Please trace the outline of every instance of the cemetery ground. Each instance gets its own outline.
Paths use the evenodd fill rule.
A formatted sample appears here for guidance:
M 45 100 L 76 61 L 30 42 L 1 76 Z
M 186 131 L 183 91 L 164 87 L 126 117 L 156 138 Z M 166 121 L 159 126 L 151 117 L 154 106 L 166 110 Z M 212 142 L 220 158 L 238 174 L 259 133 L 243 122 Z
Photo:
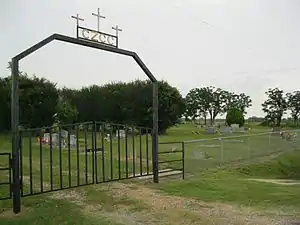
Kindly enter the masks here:
M 159 137 L 159 142 L 176 142 L 187 140 L 218 138 L 201 142 L 190 142 L 185 145 L 185 161 L 186 179 L 181 181 L 181 175 L 169 177 L 161 177 L 159 185 L 153 184 L 151 179 L 136 179 L 105 183 L 93 185 L 22 198 L 22 212 L 16 216 L 12 213 L 10 200 L 0 201 L 0 224 L 73 224 L 108 224 L 112 225 L 125 224 L 225 224 L 284 224 L 288 221 L 300 220 L 300 185 L 284 185 L 255 181 L 250 178 L 278 179 L 300 179 L 300 151 L 295 149 L 294 143 L 289 143 L 276 136 L 263 135 L 250 137 L 233 137 L 227 141 L 219 141 L 220 134 L 193 134 L 192 130 L 200 130 L 191 124 L 183 124 L 168 130 L 167 134 Z M 97 152 L 97 179 L 116 177 L 143 173 L 152 168 L 151 155 L 151 137 L 148 141 L 148 150 L 144 147 L 140 150 L 140 140 L 146 141 L 145 134 L 139 139 L 132 140 L 128 143 L 128 172 L 126 169 L 124 155 L 124 142 L 120 141 L 121 153 L 120 158 L 116 149 L 117 141 L 113 141 L 113 153 L 110 152 L 110 143 L 106 142 L 104 148 L 108 149 L 104 159 L 105 167 L 103 171 L 101 154 Z M 75 184 L 91 180 L 92 166 L 92 159 L 91 154 L 80 150 L 78 161 L 76 148 L 70 151 L 63 149 L 62 162 L 62 185 Z M 40 177 L 41 166 L 39 145 L 34 138 L 31 142 L 27 137 L 24 141 L 23 154 L 23 172 L 24 194 L 28 193 L 31 189 L 38 192 L 41 188 Z M 43 181 L 43 189 L 50 190 L 50 150 L 46 148 L 42 151 L 43 157 L 42 167 Z M 59 160 L 58 150 L 53 148 L 52 153 L 54 188 L 61 185 L 60 179 Z M 10 134 L 1 134 L 0 139 L 0 152 L 10 152 Z M 181 143 L 159 144 L 159 152 L 180 149 Z M 32 174 L 34 182 L 30 186 L 29 179 L 30 161 L 28 151 L 30 142 L 32 146 Z M 160 169 L 177 169 L 181 166 L 180 162 L 161 165 Z M 160 161 L 180 158 L 180 153 L 159 156 Z M 266 132 L 265 128 L 253 127 L 251 134 Z M 6 166 L 8 162 L 1 158 L 0 166 Z M 7 174 L 1 172 L 0 179 L 7 179 Z M 112 172 L 109 166 L 112 161 L 113 168 Z M 0 194 L 4 193 L 6 189 L 0 189 Z M 78 177 L 78 162 L 80 168 Z M 132 151 L 134 145 L 136 150 Z M 69 162 L 71 166 L 69 171 Z

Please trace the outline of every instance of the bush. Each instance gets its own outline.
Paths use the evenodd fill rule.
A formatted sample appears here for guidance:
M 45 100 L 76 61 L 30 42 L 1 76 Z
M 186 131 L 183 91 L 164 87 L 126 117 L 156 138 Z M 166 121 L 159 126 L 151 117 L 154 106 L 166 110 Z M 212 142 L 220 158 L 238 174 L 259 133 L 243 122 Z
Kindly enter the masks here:
M 234 108 L 230 108 L 227 113 L 226 117 L 226 121 L 227 125 L 231 126 L 231 124 L 239 124 L 239 126 L 243 126 L 245 122 L 244 116 L 242 112 L 242 111 L 238 110 L 240 109 Z

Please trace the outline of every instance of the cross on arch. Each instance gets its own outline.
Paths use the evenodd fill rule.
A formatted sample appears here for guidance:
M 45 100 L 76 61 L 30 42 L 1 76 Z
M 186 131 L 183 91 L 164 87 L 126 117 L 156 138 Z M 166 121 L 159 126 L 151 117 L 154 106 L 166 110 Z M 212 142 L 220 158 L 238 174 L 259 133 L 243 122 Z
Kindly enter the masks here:
M 105 19 L 106 17 L 101 15 L 100 10 L 100 8 L 98 8 L 97 13 L 92 13 L 92 15 L 97 17 L 97 27 L 99 32 L 100 30 L 100 25 L 99 27 L 100 21 L 100 19 Z
M 122 32 L 122 28 L 121 30 L 117 24 L 114 28 L 113 26 L 112 29 L 116 31 L 116 37 L 118 37 L 119 32 Z
M 75 19 L 77 22 L 77 26 L 79 26 L 79 21 L 84 21 L 84 19 L 79 17 L 79 15 L 77 12 L 76 16 L 71 16 L 71 18 Z

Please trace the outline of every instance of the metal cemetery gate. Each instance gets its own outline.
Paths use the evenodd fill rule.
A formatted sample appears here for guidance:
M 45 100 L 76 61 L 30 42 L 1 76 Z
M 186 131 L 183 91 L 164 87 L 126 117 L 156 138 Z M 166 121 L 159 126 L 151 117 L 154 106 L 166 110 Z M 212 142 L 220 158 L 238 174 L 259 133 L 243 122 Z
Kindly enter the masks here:
M 26 129 L 20 131 L 20 173 L 21 195 L 22 197 L 87 185 L 114 181 L 152 175 L 152 167 L 151 136 L 152 128 L 135 127 L 131 127 L 115 124 L 110 124 L 94 122 L 86 122 L 88 123 L 66 125 L 55 127 L 48 127 L 40 129 Z
M 24 51 L 12 58 L 12 85 L 11 108 L 12 147 L 12 187 L 13 209 L 14 213 L 19 213 L 21 209 L 21 196 L 27 193 L 33 193 L 36 187 L 29 185 L 29 191 L 24 189 L 24 183 L 28 181 L 28 176 L 25 182 L 24 178 L 20 181 L 22 169 L 21 168 L 28 165 L 22 165 L 23 162 L 17 159 L 24 157 L 19 155 L 21 152 L 22 154 L 26 151 L 20 150 L 21 146 L 19 142 L 22 134 L 19 129 L 19 78 L 18 80 L 19 72 L 19 61 L 51 42 L 55 40 L 59 41 L 92 48 L 106 51 L 118 54 L 132 57 L 153 84 L 153 100 L 152 104 L 153 120 L 151 143 L 152 168 L 153 172 L 153 181 L 158 184 L 158 107 L 158 82 L 151 72 L 135 52 L 117 48 L 119 46 L 110 46 L 103 44 L 94 42 L 90 40 L 83 40 L 78 37 L 76 38 L 58 34 L 53 34 L 45 39 Z M 51 185 L 51 179 L 50 182 L 50 187 L 43 183 L 44 179 L 44 172 L 43 170 L 40 186 L 41 192 L 50 191 L 55 189 L 55 187 Z M 86 179 L 86 183 L 90 183 L 95 181 L 99 178 L 93 175 L 92 180 Z M 71 174 L 68 184 L 73 184 L 72 176 L 72 172 L 67 171 L 68 174 Z M 91 163 L 94 164 L 97 156 L 97 153 L 95 157 L 91 157 Z M 28 171 L 33 170 L 30 166 L 30 162 Z M 42 149 L 39 154 L 45 154 Z M 63 181 L 59 184 L 64 187 Z M 37 153 L 32 151 L 32 155 Z M 71 153 L 68 157 L 73 157 Z M 49 155 L 49 165 L 51 158 Z M 20 193 L 20 189 L 22 187 L 22 193 Z M 91 141 L 92 145 L 96 142 Z M 55 171 L 49 172 L 55 174 Z M 28 142 L 31 143 L 29 137 Z M 30 155 L 30 147 L 28 150 Z M 91 154 L 95 154 L 93 150 Z M 35 160 L 33 156 L 31 160 Z M 63 175 L 66 171 L 62 171 Z M 48 189 L 44 189 L 46 185 Z M 29 177 L 29 182 L 30 184 L 30 175 Z M 53 152 L 50 149 L 49 152 Z M 87 160 L 88 164 L 89 160 Z

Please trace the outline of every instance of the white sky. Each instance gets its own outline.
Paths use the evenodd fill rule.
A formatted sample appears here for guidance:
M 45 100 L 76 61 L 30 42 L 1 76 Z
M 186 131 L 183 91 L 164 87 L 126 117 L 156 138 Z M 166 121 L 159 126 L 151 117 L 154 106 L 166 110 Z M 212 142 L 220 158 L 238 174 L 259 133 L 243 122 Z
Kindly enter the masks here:
M 8 76 L 7 62 L 15 55 L 50 35 L 56 33 L 75 36 L 75 21 L 70 18 L 77 13 L 86 20 L 80 24 L 93 29 L 97 29 L 97 19 L 90 14 L 96 11 L 99 6 L 106 19 L 101 21 L 100 27 L 102 31 L 112 33 L 111 27 L 117 24 L 124 30 L 120 35 L 120 47 L 137 52 L 155 76 L 159 79 L 164 79 L 178 88 L 184 96 L 191 88 L 210 85 L 238 92 L 244 92 L 252 97 L 253 105 L 248 111 L 249 116 L 253 115 L 262 116 L 261 104 L 265 98 L 264 93 L 268 88 L 277 86 L 287 91 L 300 90 L 299 84 L 300 44 L 300 1 L 296 0 L 154 0 L 148 1 L 133 0 L 0 0 L 0 76 Z M 132 59 L 113 54 L 57 42 L 53 42 L 27 58 L 21 61 L 20 70 L 42 77 L 46 77 L 62 86 L 78 88 L 84 85 L 96 84 L 100 85 L 112 81 L 129 81 L 136 78 L 145 79 L 145 76 Z

